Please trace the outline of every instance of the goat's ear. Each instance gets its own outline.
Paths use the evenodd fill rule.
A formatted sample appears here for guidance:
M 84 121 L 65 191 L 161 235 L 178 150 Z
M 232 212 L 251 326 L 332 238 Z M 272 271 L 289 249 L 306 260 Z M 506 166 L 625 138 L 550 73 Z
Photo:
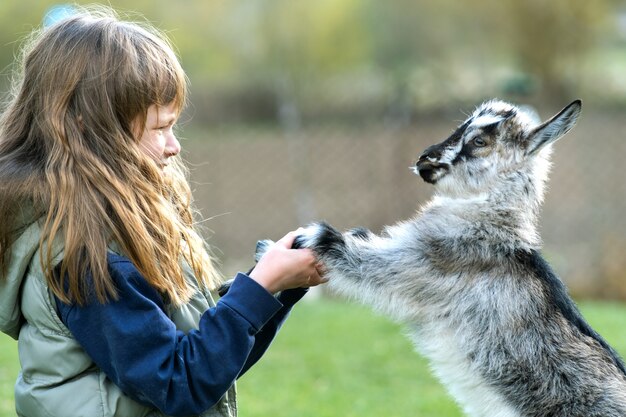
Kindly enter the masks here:
M 582 104 L 582 100 L 575 100 L 550 119 L 537 127 L 531 132 L 528 138 L 526 155 L 533 155 L 547 145 L 554 142 L 563 136 L 573 128 L 581 114 Z

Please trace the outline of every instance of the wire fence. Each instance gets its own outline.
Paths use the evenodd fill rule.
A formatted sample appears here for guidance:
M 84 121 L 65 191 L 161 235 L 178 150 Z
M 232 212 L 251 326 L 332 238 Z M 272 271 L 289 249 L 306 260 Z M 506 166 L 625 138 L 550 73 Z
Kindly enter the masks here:
M 364 226 L 378 232 L 385 226 L 410 217 L 432 195 L 432 188 L 408 170 L 424 147 L 446 138 L 455 127 L 458 119 L 420 121 L 402 129 L 385 126 L 320 126 L 313 128 L 302 128 L 286 133 L 278 129 L 228 128 L 207 130 L 182 143 L 192 168 L 191 176 L 197 205 L 204 217 L 209 241 L 221 262 L 223 272 L 227 275 L 250 267 L 256 240 L 264 238 L 277 239 L 290 230 L 315 220 L 326 220 L 340 229 Z M 555 145 L 553 168 L 541 219 L 544 254 L 576 296 L 626 299 L 626 166 L 626 141 L 621 133 L 623 125 L 619 115 L 585 114 L 575 129 Z

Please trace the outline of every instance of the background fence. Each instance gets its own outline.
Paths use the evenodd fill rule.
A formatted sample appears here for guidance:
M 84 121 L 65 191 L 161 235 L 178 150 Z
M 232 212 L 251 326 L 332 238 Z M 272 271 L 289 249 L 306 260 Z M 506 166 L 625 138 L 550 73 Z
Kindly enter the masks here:
M 407 169 L 425 147 L 447 137 L 457 124 L 454 118 L 435 120 L 431 118 L 400 130 L 392 130 L 379 126 L 359 126 L 352 128 L 320 127 L 303 129 L 290 135 L 274 130 L 225 129 L 206 132 L 208 139 L 183 141 L 187 159 L 191 162 L 195 196 L 205 218 L 209 218 L 204 225 L 227 274 L 250 266 L 255 240 L 262 238 L 280 238 L 284 232 L 317 219 L 323 219 L 340 228 L 364 226 L 378 232 L 385 226 L 410 217 L 431 195 L 433 188 Z M 626 298 L 626 196 L 625 173 L 626 138 L 620 132 L 625 127 L 619 115 L 599 113 L 592 108 L 586 111 L 576 128 L 555 145 L 552 173 L 541 219 L 541 230 L 544 241 L 544 253 L 575 294 L 595 297 Z M 541 114 L 544 119 L 561 108 L 555 108 Z

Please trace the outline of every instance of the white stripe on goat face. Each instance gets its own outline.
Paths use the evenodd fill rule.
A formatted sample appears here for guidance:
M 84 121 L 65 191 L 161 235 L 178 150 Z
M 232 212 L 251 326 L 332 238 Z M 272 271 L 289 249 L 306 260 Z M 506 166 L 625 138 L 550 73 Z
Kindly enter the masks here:
M 463 125 L 459 126 L 453 134 L 438 146 L 443 146 L 443 150 L 441 150 L 441 155 L 436 162 L 451 166 L 461 151 L 462 150 L 469 127 L 468 120 Z
M 462 149 L 464 144 L 464 134 L 456 141 L 452 143 L 445 147 L 439 160 L 439 162 L 443 164 L 452 165 L 453 162 Z
M 451 138 L 448 139 L 449 142 L 443 151 L 439 162 L 452 165 L 453 162 L 461 152 L 464 145 L 471 140 L 478 134 L 482 133 L 481 129 L 487 126 L 491 126 L 506 119 L 502 115 L 486 114 L 474 116 L 464 123 L 467 127 L 463 129 L 463 125 L 458 129 L 462 129 L 456 141 L 450 141 Z
M 501 115 L 488 114 L 484 114 L 473 119 L 469 126 L 468 130 L 480 129 L 486 126 L 489 126 L 500 122 L 504 120 L 504 117 Z

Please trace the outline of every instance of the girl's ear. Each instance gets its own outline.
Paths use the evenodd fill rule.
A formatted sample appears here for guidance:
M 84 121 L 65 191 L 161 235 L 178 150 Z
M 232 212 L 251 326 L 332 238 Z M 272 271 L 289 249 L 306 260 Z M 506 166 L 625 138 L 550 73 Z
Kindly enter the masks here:
M 526 155 L 532 155 L 536 153 L 547 145 L 554 142 L 563 136 L 573 128 L 577 121 L 581 113 L 582 107 L 582 100 L 575 100 L 550 119 L 537 127 L 529 134 L 527 146 Z

